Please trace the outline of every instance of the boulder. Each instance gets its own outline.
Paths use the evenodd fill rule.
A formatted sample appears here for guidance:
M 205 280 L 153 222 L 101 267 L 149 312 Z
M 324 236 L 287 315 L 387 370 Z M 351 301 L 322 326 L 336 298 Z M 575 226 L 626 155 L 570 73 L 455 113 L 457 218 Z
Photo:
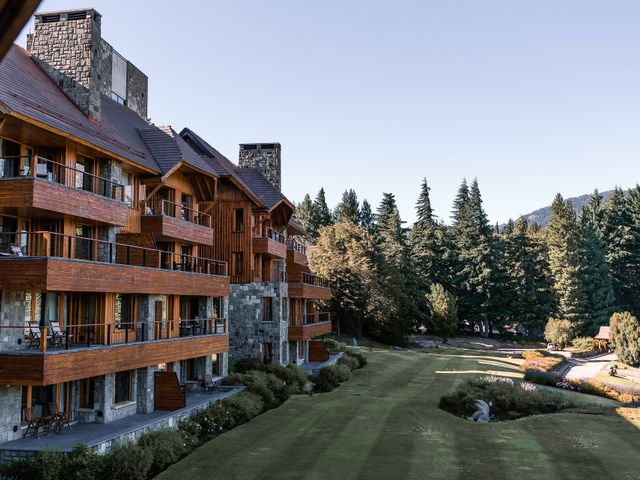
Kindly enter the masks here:
M 490 409 L 489 405 L 485 401 L 481 400 L 476 400 L 476 404 L 477 410 L 469 419 L 475 422 L 484 423 L 489 423 L 491 418 Z

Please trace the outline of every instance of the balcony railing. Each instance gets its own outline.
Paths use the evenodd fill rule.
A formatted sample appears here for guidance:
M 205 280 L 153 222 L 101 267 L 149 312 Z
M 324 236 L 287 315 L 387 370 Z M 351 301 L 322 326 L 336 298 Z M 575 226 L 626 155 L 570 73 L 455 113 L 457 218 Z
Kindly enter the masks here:
M 293 326 L 304 326 L 313 325 L 317 324 L 331 321 L 331 317 L 330 312 L 318 312 L 312 314 L 300 315 L 292 319 L 290 323 Z
M 34 324 L 23 326 L 0 326 L 0 331 L 10 337 L 21 337 L 25 340 L 21 344 L 27 350 L 31 349 L 43 352 L 50 350 L 64 350 L 146 342 L 182 337 L 210 335 L 223 335 L 228 333 L 228 323 L 226 319 L 211 318 L 204 319 L 179 320 L 176 326 L 173 320 L 149 322 L 144 321 L 113 323 L 98 323 L 63 326 L 55 326 L 51 324 L 42 326 Z
M 201 212 L 195 209 L 160 198 L 152 198 L 144 204 L 143 215 L 164 215 L 179 219 L 195 224 L 211 228 L 212 223 L 210 215 Z
M 27 233 L 0 233 L 0 257 L 54 257 L 92 261 L 96 262 L 181 271 L 208 275 L 227 276 L 227 263 L 222 261 L 119 243 L 57 233 L 40 231 Z
M 264 227 L 256 227 L 256 231 L 255 238 L 267 238 L 275 241 L 282 244 L 286 243 L 284 235 L 272 229 L 273 228 L 262 226 Z
M 290 250 L 294 251 L 303 255 L 306 255 L 306 247 L 302 244 L 293 239 L 289 239 L 287 242 L 287 249 Z
M 324 288 L 331 288 L 331 283 L 327 280 L 313 274 L 305 272 L 302 272 L 300 278 L 302 283 Z
M 33 177 L 68 186 L 120 201 L 124 201 L 125 193 L 125 186 L 109 179 L 38 156 L 12 156 L 8 157 L 0 157 L 0 179 L 23 177 Z

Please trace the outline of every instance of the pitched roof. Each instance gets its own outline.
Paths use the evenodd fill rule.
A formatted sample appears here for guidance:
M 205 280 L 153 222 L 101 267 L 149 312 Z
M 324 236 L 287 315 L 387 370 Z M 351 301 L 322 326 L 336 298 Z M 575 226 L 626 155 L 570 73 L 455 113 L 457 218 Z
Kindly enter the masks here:
M 610 327 L 608 326 L 601 326 L 600 325 L 598 334 L 594 337 L 595 339 L 608 340 L 610 339 Z
M 95 146 L 120 156 L 154 172 L 160 172 L 159 167 L 138 133 L 138 129 L 149 128 L 148 123 L 133 111 L 102 94 L 101 122 L 97 124 L 88 119 L 76 105 L 37 64 L 28 52 L 14 44 L 0 64 L 0 103 L 5 104 L 11 111 L 55 129 L 70 134 Z
M 284 201 L 291 206 L 291 202 L 275 187 L 264 176 L 258 169 L 252 168 L 243 168 L 235 167 L 238 174 L 261 201 L 266 205 L 268 209 L 271 209 L 281 202 Z
M 139 129 L 139 134 L 157 162 L 163 173 L 170 171 L 177 163 L 182 162 L 201 171 L 217 177 L 218 172 L 187 144 L 175 131 L 171 126 L 147 126 L 147 128 Z

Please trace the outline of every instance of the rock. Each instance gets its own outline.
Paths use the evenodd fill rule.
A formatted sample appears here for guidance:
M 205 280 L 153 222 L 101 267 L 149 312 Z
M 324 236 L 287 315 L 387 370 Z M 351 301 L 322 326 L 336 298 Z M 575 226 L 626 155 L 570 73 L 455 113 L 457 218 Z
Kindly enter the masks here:
M 476 400 L 476 406 L 478 410 L 468 419 L 480 423 L 489 423 L 491 418 L 489 405 L 483 400 Z

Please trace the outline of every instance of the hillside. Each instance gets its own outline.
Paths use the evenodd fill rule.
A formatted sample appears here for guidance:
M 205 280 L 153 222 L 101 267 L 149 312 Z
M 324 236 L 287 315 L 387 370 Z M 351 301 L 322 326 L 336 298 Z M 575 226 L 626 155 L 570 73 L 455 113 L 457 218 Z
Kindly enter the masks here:
M 538 223 L 544 229 L 549 223 L 551 212 L 551 206 L 548 206 L 529 213 L 522 216 L 527 219 L 529 224 Z M 578 197 L 564 199 L 570 202 L 578 214 L 580 214 L 582 208 L 592 194 L 586 194 Z M 613 193 L 613 189 L 605 192 L 601 192 L 604 201 Z

